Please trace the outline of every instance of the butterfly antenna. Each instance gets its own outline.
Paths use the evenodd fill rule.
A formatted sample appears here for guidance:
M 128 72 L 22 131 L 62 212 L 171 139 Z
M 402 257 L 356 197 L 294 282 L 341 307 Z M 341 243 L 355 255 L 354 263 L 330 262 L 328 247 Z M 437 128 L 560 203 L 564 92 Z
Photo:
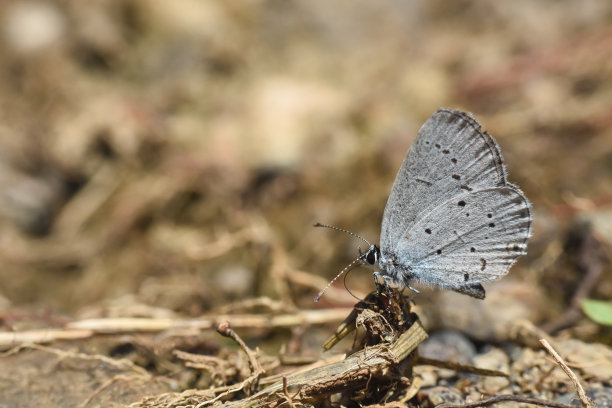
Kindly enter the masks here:
M 364 238 L 357 234 L 342 228 L 337 227 L 323 224 L 317 222 L 317 223 L 313 224 L 314 227 L 322 227 L 327 228 L 338 231 L 344 232 L 363 241 L 369 246 L 371 246 L 370 242 L 368 241 Z
M 341 276 L 346 272 L 352 269 L 357 263 L 361 262 L 361 257 L 357 257 L 357 258 L 339 272 L 318 294 L 313 301 L 318 302 L 326 290 Z

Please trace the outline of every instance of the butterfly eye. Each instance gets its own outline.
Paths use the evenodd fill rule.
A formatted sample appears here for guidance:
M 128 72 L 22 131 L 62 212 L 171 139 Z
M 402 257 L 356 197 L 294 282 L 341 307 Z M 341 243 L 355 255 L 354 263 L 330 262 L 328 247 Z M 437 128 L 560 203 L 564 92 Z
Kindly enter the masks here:
M 372 265 L 376 264 L 378 257 L 378 249 L 376 246 L 372 246 L 368 251 L 366 255 L 366 260 L 368 264 Z

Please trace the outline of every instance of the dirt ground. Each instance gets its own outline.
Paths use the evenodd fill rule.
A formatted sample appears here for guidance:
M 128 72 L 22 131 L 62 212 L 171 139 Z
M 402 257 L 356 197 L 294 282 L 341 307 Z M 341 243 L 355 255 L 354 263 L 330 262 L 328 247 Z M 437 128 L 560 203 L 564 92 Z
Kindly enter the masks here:
M 0 407 L 132 407 L 275 406 L 435 406 L 442 403 L 470 404 L 504 395 L 581 406 L 574 381 L 562 367 L 565 362 L 597 406 L 612 406 L 612 305 L 612 209 L 612 1 L 477 1 L 312 1 L 4 0 L 0 9 Z M 333 231 L 311 228 L 316 221 L 345 228 L 378 242 L 383 209 L 396 173 L 421 124 L 441 106 L 470 111 L 499 142 L 510 176 L 533 204 L 534 225 L 527 252 L 503 279 L 486 285 L 485 301 L 424 287 L 409 305 L 377 309 L 388 323 L 364 324 L 366 340 L 354 340 L 352 333 L 328 352 L 320 348 L 358 302 L 338 280 L 316 304 L 313 297 L 357 255 L 360 242 Z M 399 347 L 408 364 L 390 357 L 371 376 L 344 378 L 342 385 L 309 394 L 286 374 L 331 361 L 359 345 L 377 347 L 372 330 L 395 345 L 421 323 L 429 337 L 416 351 Z M 375 289 L 370 271 L 363 267 L 347 276 L 345 284 L 358 299 Z M 279 388 L 264 401 L 252 399 L 273 382 Z M 545 338 L 560 355 L 558 361 L 538 340 Z M 505 400 L 496 406 L 525 406 L 526 402 Z M 404 367 L 392 377 L 386 364 Z M 498 372 L 470 372 L 468 366 Z M 320 380 L 305 375 L 311 386 Z

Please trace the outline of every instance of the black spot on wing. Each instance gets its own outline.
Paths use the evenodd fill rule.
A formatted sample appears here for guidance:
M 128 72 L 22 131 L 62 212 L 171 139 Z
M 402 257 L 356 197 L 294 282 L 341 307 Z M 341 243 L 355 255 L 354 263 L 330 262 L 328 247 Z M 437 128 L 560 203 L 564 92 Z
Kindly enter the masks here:
M 422 183 L 428 186 L 431 186 L 434 185 L 430 182 L 422 179 L 416 178 L 415 177 L 415 181 Z

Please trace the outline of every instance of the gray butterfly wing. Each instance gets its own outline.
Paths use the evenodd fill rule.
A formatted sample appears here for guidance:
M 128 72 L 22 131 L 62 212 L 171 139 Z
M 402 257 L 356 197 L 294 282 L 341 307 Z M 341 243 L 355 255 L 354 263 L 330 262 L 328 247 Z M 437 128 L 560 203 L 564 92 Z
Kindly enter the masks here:
M 506 185 L 506 172 L 498 145 L 488 133 L 482 132 L 480 124 L 468 114 L 458 111 L 440 109 L 430 117 L 420 129 L 398 172 L 384 211 L 381 233 L 381 251 L 386 252 L 395 252 L 396 246 L 409 227 L 425 214 L 450 197 L 483 188 Z
M 519 256 L 526 253 L 527 241 L 531 234 L 532 215 L 529 202 L 520 190 L 514 186 L 509 184 L 503 187 L 494 187 L 460 194 L 442 203 L 416 221 L 400 239 L 394 255 L 401 265 L 410 265 L 415 279 L 422 282 L 451 289 L 458 289 L 493 280 L 505 275 Z

